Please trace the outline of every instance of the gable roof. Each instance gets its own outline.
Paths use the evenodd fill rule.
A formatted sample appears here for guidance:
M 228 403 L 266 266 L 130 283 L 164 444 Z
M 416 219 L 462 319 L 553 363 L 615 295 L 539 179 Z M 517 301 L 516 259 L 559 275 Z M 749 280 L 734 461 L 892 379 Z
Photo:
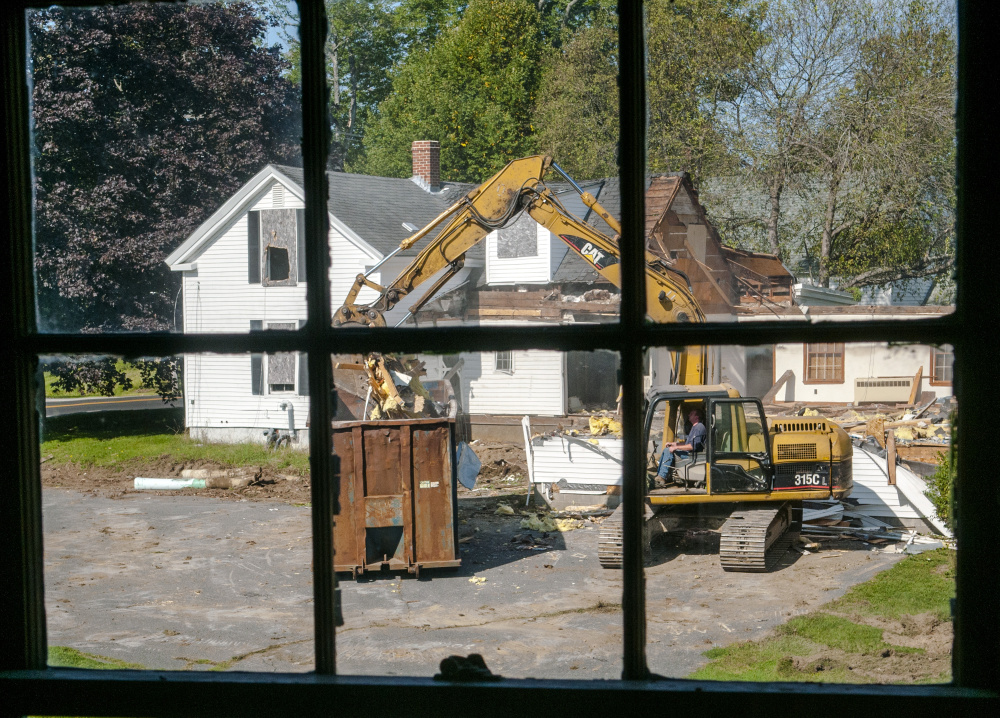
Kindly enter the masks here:
M 428 224 L 468 190 L 462 185 L 446 185 L 439 193 L 429 193 L 409 179 L 383 177 L 336 172 L 327 172 L 328 184 L 328 212 L 385 256 L 411 234 L 401 226 L 406 222 L 421 228 Z M 304 187 L 304 174 L 301 168 L 274 166 L 300 187 Z M 397 256 L 415 256 L 425 243 L 421 242 L 408 250 L 402 252 Z
M 328 172 L 328 211 L 334 226 L 374 258 L 381 258 L 397 248 L 400 242 L 411 234 L 401 226 L 406 222 L 421 228 L 429 223 L 468 190 L 462 185 L 448 185 L 437 193 L 428 193 L 409 179 L 378 177 L 345 173 Z M 188 268 L 185 263 L 191 262 L 207 242 L 212 239 L 217 228 L 246 210 L 246 205 L 260 188 L 270 181 L 280 182 L 300 199 L 304 199 L 304 174 L 302 168 L 269 164 L 244 185 L 204 222 L 176 249 L 164 260 L 174 271 Z M 408 250 L 401 252 L 399 256 L 415 256 L 425 244 L 424 240 Z M 477 246 L 467 254 L 469 258 L 483 258 L 483 249 Z

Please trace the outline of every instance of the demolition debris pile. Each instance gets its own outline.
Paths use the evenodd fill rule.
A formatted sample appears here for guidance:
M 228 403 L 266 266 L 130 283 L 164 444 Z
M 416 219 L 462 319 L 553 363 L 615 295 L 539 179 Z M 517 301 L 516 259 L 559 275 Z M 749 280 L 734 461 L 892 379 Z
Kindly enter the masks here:
M 847 405 L 801 405 L 773 404 L 765 407 L 767 415 L 772 418 L 792 416 L 822 416 L 838 424 L 850 434 L 855 444 L 882 456 L 887 452 L 919 474 L 926 475 L 940 462 L 939 455 L 948 453 L 951 440 L 951 415 L 958 406 L 952 396 L 940 399 L 933 399 L 919 406 L 874 404 L 857 406 Z
M 353 418 L 374 421 L 389 419 L 438 418 L 456 415 L 457 406 L 447 381 L 422 382 L 421 378 L 427 376 L 424 362 L 414 357 L 373 353 L 362 357 L 351 357 L 345 361 L 335 356 L 333 360 L 334 377 L 340 402 Z

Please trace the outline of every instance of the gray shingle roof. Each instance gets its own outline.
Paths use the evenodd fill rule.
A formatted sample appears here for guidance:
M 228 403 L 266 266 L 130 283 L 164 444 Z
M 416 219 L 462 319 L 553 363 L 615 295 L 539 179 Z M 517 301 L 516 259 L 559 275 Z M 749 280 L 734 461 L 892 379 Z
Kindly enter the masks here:
M 429 193 L 409 179 L 380 177 L 328 171 L 328 208 L 330 213 L 383 254 L 387 254 L 396 248 L 402 240 L 411 234 L 401 226 L 405 221 L 421 228 L 429 223 L 469 189 L 465 185 L 446 184 L 440 193 Z M 274 167 L 302 188 L 304 184 L 303 169 L 274 164 Z M 400 256 L 414 256 L 427 243 L 423 240 L 409 250 L 402 252 Z M 480 244 L 467 254 L 468 258 L 483 258 L 484 252 Z

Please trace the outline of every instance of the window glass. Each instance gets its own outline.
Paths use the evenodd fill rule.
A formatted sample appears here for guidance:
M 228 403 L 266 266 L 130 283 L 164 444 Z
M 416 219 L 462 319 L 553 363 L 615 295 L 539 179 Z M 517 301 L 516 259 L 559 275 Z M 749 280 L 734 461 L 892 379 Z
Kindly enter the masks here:
M 954 354 L 952 348 L 948 345 L 940 347 L 932 347 L 931 352 L 931 365 L 932 383 L 949 384 L 953 381 L 954 371 L 953 372 Z
M 252 360 L 249 355 L 204 354 L 135 360 L 99 357 L 50 357 L 43 359 L 39 390 L 45 394 L 45 417 L 40 417 L 47 632 L 50 664 L 95 668 L 138 668 L 175 670 L 308 671 L 314 666 L 309 463 L 307 422 L 309 401 L 290 390 L 279 397 L 255 396 L 251 389 Z
M 163 3 L 31 10 L 27 15 L 34 193 L 34 241 L 38 323 L 43 332 L 243 331 L 248 317 L 259 317 L 280 305 L 286 313 L 305 318 L 305 276 L 300 91 L 295 62 L 297 11 L 295 3 L 281 3 L 277 13 L 258 3 L 207 2 L 182 5 Z
M 840 343 L 820 343 L 818 344 L 806 344 L 803 349 L 804 353 L 805 378 L 806 382 L 831 382 L 838 383 L 844 380 L 844 345 Z
M 954 594 L 955 544 L 951 538 L 952 426 L 956 404 L 950 386 L 936 386 L 928 371 L 929 346 L 876 343 L 840 344 L 846 382 L 815 386 L 802 377 L 801 345 L 778 345 L 770 348 L 730 346 L 687 349 L 685 354 L 707 359 L 703 384 L 660 384 L 661 366 L 669 372 L 678 361 L 677 350 L 650 348 L 647 359 L 651 374 L 646 421 L 646 535 L 645 556 L 647 655 L 651 671 L 672 677 L 728 680 L 933 683 L 950 681 L 951 641 L 950 599 Z M 772 356 L 773 385 L 760 395 L 748 390 L 758 371 L 746 358 Z M 920 671 L 910 671 L 912 657 L 920 655 Z
M 957 59 L 955 2 L 810 2 L 787 0 L 760 5 L 748 2 L 703 3 L 649 0 L 647 7 L 648 172 L 646 193 L 647 313 L 652 322 L 698 321 L 687 306 L 693 297 L 709 320 L 728 321 L 744 313 L 783 318 L 797 307 L 857 304 L 873 308 L 857 319 L 907 319 L 907 307 L 927 304 L 948 305 L 954 303 L 955 127 Z
M 620 201 L 616 148 L 618 139 L 617 20 L 607 3 L 526 3 L 519 0 L 475 0 L 428 9 L 416 2 L 328 2 L 327 76 L 333 132 L 329 165 L 331 227 L 331 294 L 334 324 L 413 327 L 513 324 L 519 326 L 617 321 L 620 301 L 617 242 Z
M 333 356 L 338 401 L 332 441 L 340 460 L 340 511 L 335 518 L 335 567 L 341 578 L 344 624 L 338 635 L 338 670 L 347 674 L 435 675 L 447 656 L 480 653 L 491 671 L 508 677 L 615 678 L 621 674 L 621 572 L 603 569 L 600 562 L 621 559 L 620 517 L 622 442 L 615 354 L 530 350 L 517 352 L 515 373 L 494 372 L 494 353 Z

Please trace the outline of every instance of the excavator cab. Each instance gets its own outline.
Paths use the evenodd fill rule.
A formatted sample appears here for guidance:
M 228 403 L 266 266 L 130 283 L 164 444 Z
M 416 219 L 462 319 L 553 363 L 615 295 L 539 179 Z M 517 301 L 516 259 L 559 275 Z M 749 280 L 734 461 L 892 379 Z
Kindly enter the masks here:
M 651 391 L 648 397 L 646 424 L 647 431 L 649 494 L 656 497 L 706 495 L 718 493 L 769 491 L 771 483 L 772 467 L 766 424 L 760 401 L 740 398 L 735 390 L 725 385 L 703 386 L 673 386 Z M 695 408 L 702 417 L 708 433 L 704 446 L 681 457 L 676 457 L 670 471 L 663 478 L 657 474 L 669 442 L 685 443 L 691 430 L 690 413 Z
M 773 467 L 764 412 L 758 399 L 710 399 L 708 458 L 710 468 L 709 493 L 754 493 L 769 492 L 772 487 Z

